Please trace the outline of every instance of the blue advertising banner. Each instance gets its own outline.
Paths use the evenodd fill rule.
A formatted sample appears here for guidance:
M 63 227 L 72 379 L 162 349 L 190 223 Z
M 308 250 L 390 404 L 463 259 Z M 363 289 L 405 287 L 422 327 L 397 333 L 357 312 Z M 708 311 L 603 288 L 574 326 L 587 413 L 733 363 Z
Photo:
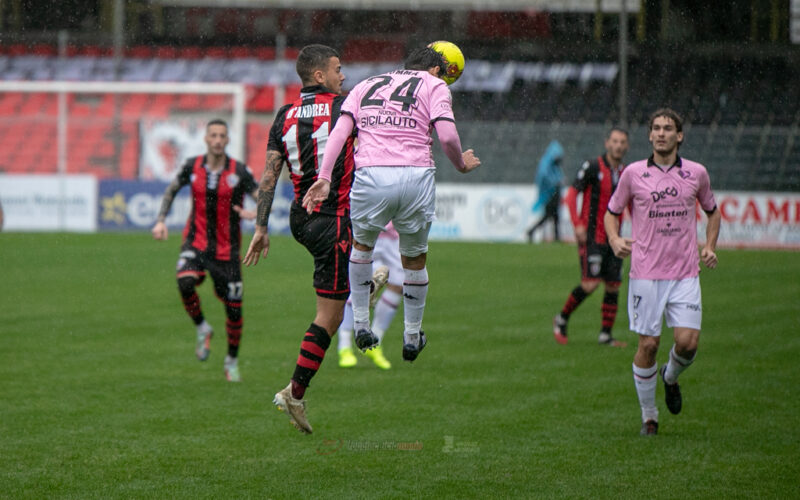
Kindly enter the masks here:
M 160 181 L 147 181 L 109 179 L 98 181 L 98 220 L 97 227 L 99 231 L 150 230 L 155 223 L 161 204 L 164 191 L 168 184 Z M 277 187 L 269 222 L 270 234 L 290 234 L 289 225 L 289 210 L 293 195 L 293 190 L 290 182 L 280 181 Z M 190 192 L 188 186 L 184 186 L 176 195 L 166 221 L 168 228 L 172 230 L 181 230 L 184 226 L 191 210 Z M 243 221 L 242 225 L 243 231 L 252 232 L 254 225 L 253 221 Z M 245 200 L 245 208 L 255 211 L 255 201 L 248 196 Z

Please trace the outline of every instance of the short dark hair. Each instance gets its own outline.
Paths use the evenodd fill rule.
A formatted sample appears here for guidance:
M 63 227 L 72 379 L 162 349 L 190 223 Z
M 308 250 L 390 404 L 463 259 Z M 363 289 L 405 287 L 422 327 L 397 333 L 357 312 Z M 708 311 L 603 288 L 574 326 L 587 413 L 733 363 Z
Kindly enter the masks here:
M 312 82 L 313 73 L 317 70 L 326 70 L 328 66 L 330 58 L 339 56 L 338 52 L 329 46 L 318 44 L 312 44 L 304 47 L 300 51 L 296 61 L 296 71 L 304 85 Z
M 613 126 L 613 127 L 609 129 L 606 135 L 606 139 L 609 139 L 614 132 L 619 132 L 625 134 L 626 137 L 629 137 L 629 131 L 619 126 Z
M 404 68 L 407 70 L 421 70 L 426 71 L 432 67 L 440 67 L 439 76 L 442 77 L 447 74 L 447 63 L 443 56 L 438 52 L 429 47 L 425 47 L 414 51 L 405 59 Z
M 207 123 L 206 128 L 208 131 L 208 128 L 214 125 L 219 125 L 223 126 L 227 129 L 228 129 L 228 125 L 226 121 L 220 118 L 217 118 L 213 119 Z
M 664 117 L 670 119 L 674 122 L 677 132 L 682 132 L 683 120 L 681 116 L 677 112 L 670 108 L 665 107 L 658 109 L 650 115 L 649 122 L 648 130 L 652 131 L 653 124 L 655 119 L 659 117 Z

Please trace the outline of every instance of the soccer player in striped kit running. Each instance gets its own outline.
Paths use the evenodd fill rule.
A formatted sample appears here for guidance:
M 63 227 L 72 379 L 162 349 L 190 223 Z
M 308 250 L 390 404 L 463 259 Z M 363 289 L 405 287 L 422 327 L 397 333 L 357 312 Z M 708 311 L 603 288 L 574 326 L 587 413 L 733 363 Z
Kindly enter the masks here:
M 266 168 L 259 185 L 255 233 L 243 261 L 248 266 L 257 264 L 260 257 L 266 257 L 269 250 L 268 222 L 278 178 L 285 163 L 289 167 L 295 195 L 290 212 L 290 227 L 294 237 L 314 258 L 313 284 L 316 291 L 316 315 L 305 331 L 293 375 L 289 384 L 275 395 L 273 403 L 288 415 L 293 425 L 301 432 L 311 434 L 313 430 L 306 416 L 304 395 L 311 380 L 317 372 L 342 318 L 345 302 L 349 295 L 348 264 L 352 241 L 349 198 L 353 175 L 353 137 L 348 137 L 341 153 L 332 158 L 331 192 L 314 211 L 309 213 L 301 206 L 301 200 L 315 180 L 329 132 L 337 122 L 344 98 L 340 95 L 344 78 L 338 53 L 330 47 L 316 44 L 306 46 L 300 51 L 296 63 L 296 70 L 303 84 L 299 98 L 279 109 L 270 131 L 267 152 Z
M 664 383 L 666 406 L 671 413 L 678 414 L 682 408 L 682 396 L 677 379 L 694 361 L 698 346 L 702 316 L 699 261 L 712 270 L 718 262 L 715 250 L 720 228 L 721 216 L 717 207 L 706 168 L 702 165 L 679 156 L 678 151 L 684 137 L 681 118 L 673 109 L 663 108 L 652 113 L 649 122 L 649 138 L 654 152 L 648 159 L 635 162 L 627 166 L 609 203 L 604 219 L 609 243 L 617 257 L 631 256 L 628 302 L 630 329 L 639 334 L 638 347 L 633 362 L 633 376 L 641 409 L 642 421 L 641 434 L 646 436 L 658 433 L 658 410 L 654 402 L 658 375 Z M 674 342 L 667 362 L 659 372 L 656 359 L 664 316 L 668 327 L 673 328 Z M 706 241 L 698 253 L 696 207 L 698 203 L 707 215 Z M 627 206 L 630 210 L 632 225 L 632 238 L 624 238 L 619 235 L 619 217 Z
M 165 220 L 177 192 L 186 184 L 191 186 L 192 209 L 183 233 L 184 240 L 177 265 L 177 281 L 185 310 L 195 324 L 197 332 L 196 356 L 201 362 L 208 359 L 213 331 L 203 315 L 196 287 L 204 281 L 207 270 L 211 275 L 216 296 L 225 304 L 228 351 L 224 363 L 224 373 L 228 381 L 239 382 L 238 354 L 243 325 L 241 308 L 243 297 L 240 257 L 240 218 L 253 219 L 255 214 L 242 208 L 244 194 L 248 193 L 255 198 L 257 185 L 252 173 L 247 166 L 227 156 L 225 150 L 229 140 L 227 123 L 216 118 L 207 124 L 205 139 L 208 154 L 189 159 L 166 189 L 157 221 L 152 230 L 155 240 L 167 240 L 168 232 Z

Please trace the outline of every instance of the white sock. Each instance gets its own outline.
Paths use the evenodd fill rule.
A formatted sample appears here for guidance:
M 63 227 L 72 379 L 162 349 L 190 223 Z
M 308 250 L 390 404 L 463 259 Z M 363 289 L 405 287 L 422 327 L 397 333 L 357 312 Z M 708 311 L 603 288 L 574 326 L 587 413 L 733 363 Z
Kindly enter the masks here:
M 401 295 L 391 290 L 386 289 L 381 296 L 374 310 L 374 317 L 372 327 L 372 331 L 381 341 L 384 333 L 389 329 L 390 325 L 394 318 L 401 299 Z
M 352 348 L 353 316 L 352 305 L 349 299 L 345 306 L 342 323 L 341 323 L 338 334 L 338 349 Z
M 196 326 L 196 328 L 198 336 L 204 336 L 211 332 L 212 332 L 212 328 L 210 324 L 205 320 L 204 319 L 202 323 Z
M 404 282 L 403 286 L 404 306 L 404 319 L 405 321 L 404 334 L 416 335 L 421 329 L 422 322 L 428 288 L 428 274 L 425 267 L 421 270 L 416 270 L 404 269 Z
M 369 300 L 370 288 L 372 280 L 372 251 L 366 252 L 353 248 L 351 252 L 349 267 L 349 279 L 351 292 L 350 299 L 352 303 L 354 320 L 354 327 L 356 330 L 369 327 Z
M 657 363 L 649 368 L 641 368 L 633 364 L 633 376 L 638 397 L 642 413 L 642 421 L 653 420 L 658 421 L 658 411 L 656 406 L 655 399 L 657 380 Z
M 666 383 L 673 384 L 677 382 L 677 377 L 692 364 L 696 356 L 696 354 L 690 359 L 686 359 L 680 356 L 675 353 L 675 346 L 674 343 L 669 354 L 669 359 L 664 377 Z

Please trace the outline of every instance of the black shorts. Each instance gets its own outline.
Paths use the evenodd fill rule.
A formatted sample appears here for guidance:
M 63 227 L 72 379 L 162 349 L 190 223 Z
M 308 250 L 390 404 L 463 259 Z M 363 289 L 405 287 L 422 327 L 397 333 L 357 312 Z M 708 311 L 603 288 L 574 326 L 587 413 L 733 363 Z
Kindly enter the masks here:
M 622 259 L 615 256 L 609 244 L 605 244 L 590 243 L 586 245 L 578 245 L 581 274 L 583 280 L 601 280 L 611 283 L 621 284 L 622 272 Z
M 183 245 L 176 267 L 176 273 L 178 278 L 193 276 L 197 278 L 199 284 L 205 279 L 206 271 L 210 274 L 214 284 L 215 294 L 222 300 L 233 305 L 241 304 L 243 296 L 243 290 L 241 274 L 241 261 L 225 261 L 216 259 L 211 255 L 199 251 L 188 245 Z
M 313 282 L 317 295 L 321 297 L 337 300 L 346 300 L 350 293 L 348 277 L 349 260 L 352 242 L 352 234 L 350 218 L 346 216 L 339 216 L 316 213 L 308 214 L 304 209 L 293 204 L 290 213 L 290 228 L 295 239 L 306 248 L 313 257 L 315 266 Z

